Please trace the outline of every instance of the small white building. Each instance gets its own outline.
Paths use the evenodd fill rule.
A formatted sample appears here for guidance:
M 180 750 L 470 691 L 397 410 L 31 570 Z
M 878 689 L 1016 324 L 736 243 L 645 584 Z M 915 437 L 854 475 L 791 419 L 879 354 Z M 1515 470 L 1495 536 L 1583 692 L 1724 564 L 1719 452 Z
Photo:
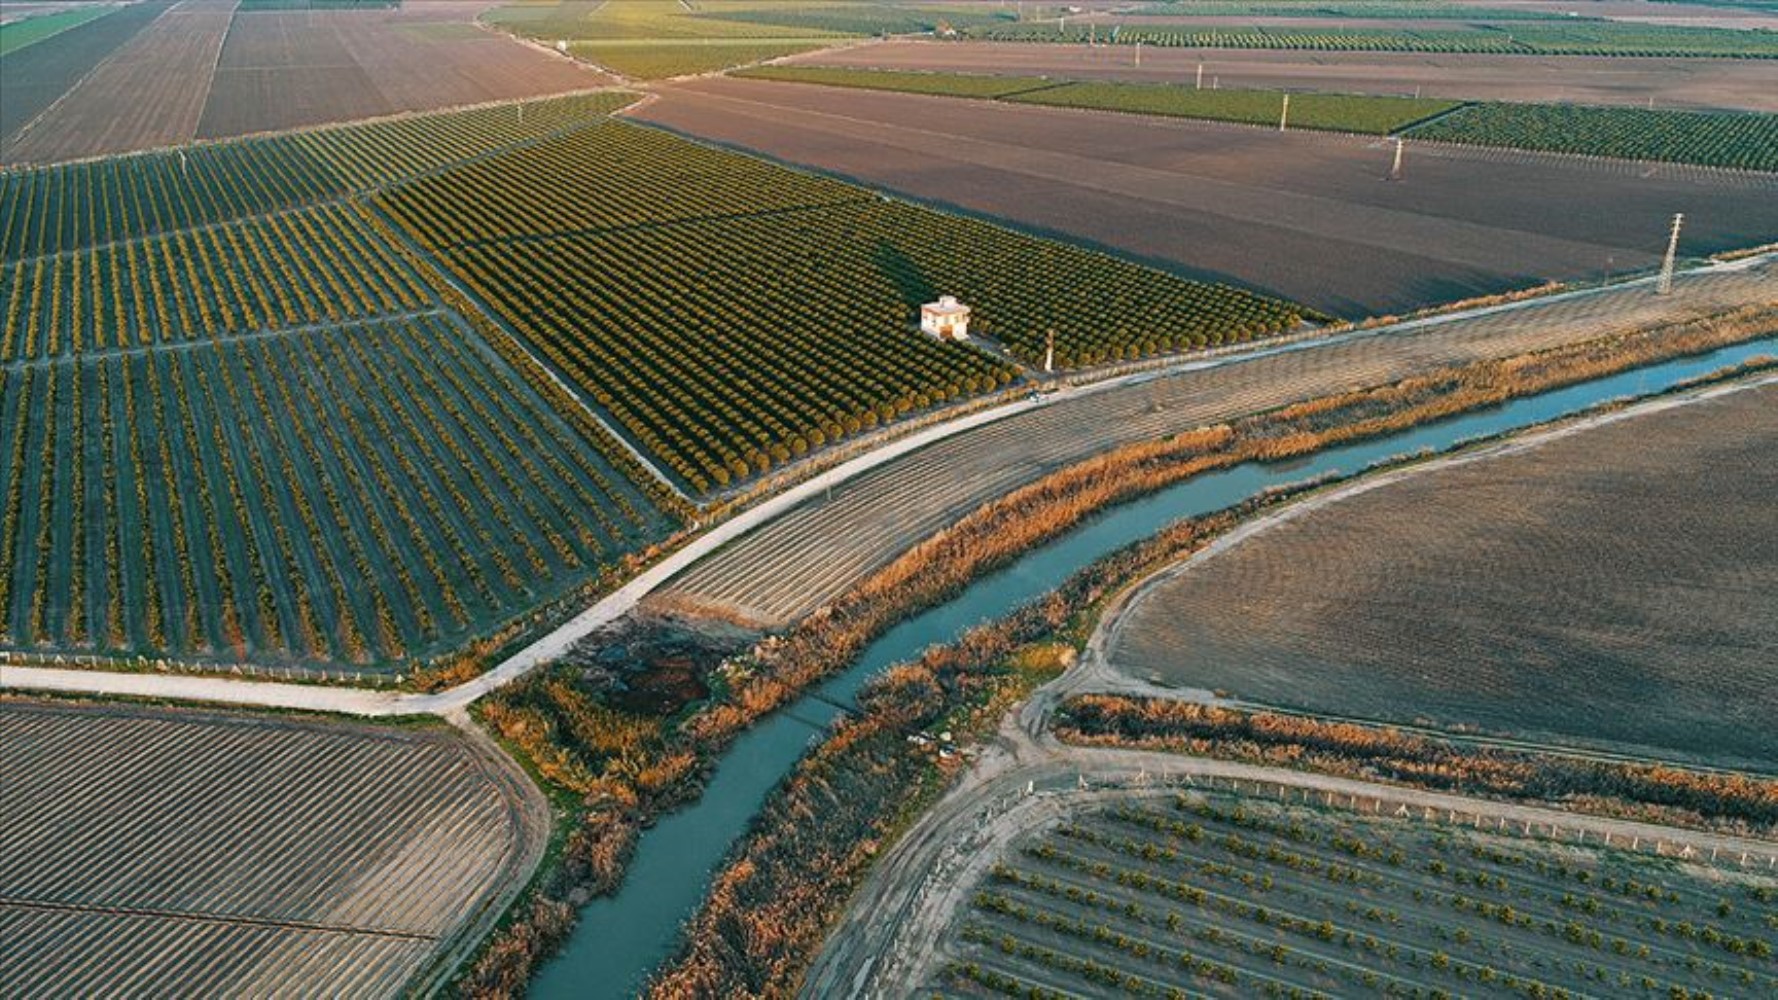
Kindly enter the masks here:
M 968 336 L 968 325 L 971 309 L 951 296 L 941 296 L 936 302 L 924 304 L 921 308 L 921 330 L 940 339 L 965 340 Z

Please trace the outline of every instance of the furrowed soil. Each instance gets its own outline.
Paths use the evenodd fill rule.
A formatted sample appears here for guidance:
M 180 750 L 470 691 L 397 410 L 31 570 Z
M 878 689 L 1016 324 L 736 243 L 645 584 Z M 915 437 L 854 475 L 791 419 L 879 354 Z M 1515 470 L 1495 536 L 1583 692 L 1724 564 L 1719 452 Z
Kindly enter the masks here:
M 548 836 L 548 806 L 530 783 L 495 751 L 441 727 L 395 729 L 237 713 L 0 700 L 0 818 L 8 843 L 0 858 L 0 984 L 9 998 L 120 996 L 394 996 L 489 917 L 537 864 Z
M 891 41 L 794 57 L 790 63 L 864 68 L 1030 75 L 1195 84 L 1198 65 L 1204 65 L 1204 86 L 1250 89 L 1300 89 L 1372 94 L 1410 94 L 1457 99 L 1645 105 L 1653 97 L 1656 107 L 1778 111 L 1778 93 L 1772 68 L 1757 61 L 1726 59 L 1667 59 L 1624 57 L 1563 57 L 1163 48 L 1145 46 L 1137 67 L 1131 47 L 974 42 Z M 1322 26 L 1348 26 L 1349 21 L 1321 21 Z
M 1571 436 L 1531 450 L 1409 478 L 1268 524 L 1264 531 L 1148 584 L 1109 628 L 1107 660 L 1126 674 L 1288 709 L 1400 723 L 1425 721 L 1509 736 L 1760 769 L 1778 768 L 1778 591 L 1778 526 L 1771 507 L 1778 490 L 1778 386 L 1768 385 Z
M 151 0 L 67 30 L 9 54 L 0 64 L 0 137 L 0 163 L 12 162 L 12 145 L 20 131 L 36 119 L 105 59 L 118 50 L 172 6 L 172 0 Z
M 1763 243 L 1778 235 L 1778 177 L 1409 142 L 1402 181 L 1385 181 L 1394 147 L 1382 139 L 742 79 L 720 78 L 666 85 L 635 118 L 1049 234 L 1106 247 L 1188 276 L 1260 289 L 1346 318 L 1394 312 L 1556 280 L 1583 280 L 1658 264 L 1672 210 L 1686 211 L 1685 251 L 1695 253 Z
M 602 86 L 611 78 L 572 61 L 477 27 L 473 22 L 486 3 L 420 2 L 404 3 L 399 10 L 260 12 L 238 14 L 216 67 L 214 87 L 197 132 L 200 138 L 217 138 L 405 112 L 543 95 Z

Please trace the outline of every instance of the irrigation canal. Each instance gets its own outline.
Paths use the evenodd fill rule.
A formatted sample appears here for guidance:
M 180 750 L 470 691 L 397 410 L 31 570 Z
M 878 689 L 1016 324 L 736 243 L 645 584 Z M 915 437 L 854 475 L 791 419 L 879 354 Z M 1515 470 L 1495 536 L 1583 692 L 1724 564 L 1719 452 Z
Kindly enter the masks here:
M 717 765 L 700 799 L 643 832 L 620 892 L 588 903 L 564 951 L 541 971 L 530 992 L 542 1000 L 614 1000 L 636 996 L 653 970 L 674 952 L 681 926 L 693 916 L 713 875 L 777 785 L 870 678 L 889 665 L 912 658 L 928 646 L 951 641 L 973 625 L 1002 616 L 1051 589 L 1088 564 L 1175 521 L 1220 510 L 1268 490 L 1333 474 L 1350 473 L 1415 452 L 1444 450 L 1465 441 L 1497 435 L 1557 419 L 1606 402 L 1651 394 L 1759 355 L 1778 352 L 1778 337 L 1770 337 L 1509 402 L 1493 408 L 1281 463 L 1250 463 L 1189 479 L 1146 498 L 1113 509 L 971 585 L 965 592 L 892 628 L 864 651 L 857 663 L 741 735 Z

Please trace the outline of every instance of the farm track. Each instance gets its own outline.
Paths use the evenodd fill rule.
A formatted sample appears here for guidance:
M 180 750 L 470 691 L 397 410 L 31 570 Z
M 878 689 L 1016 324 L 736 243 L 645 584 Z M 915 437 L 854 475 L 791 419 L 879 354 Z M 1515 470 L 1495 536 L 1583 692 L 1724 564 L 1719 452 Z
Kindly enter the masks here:
M 1397 378 L 1403 371 L 1593 339 L 1616 329 L 1771 300 L 1772 260 L 1755 258 L 1680 274 L 1672 297 L 1655 298 L 1651 279 L 1278 346 L 1261 345 L 1221 359 L 1182 359 L 1165 369 L 1120 377 L 1058 397 L 1017 403 L 922 430 L 853 459 L 724 522 L 475 679 L 437 694 L 405 694 L 164 674 L 121 673 L 16 665 L 0 667 L 0 688 L 53 690 L 276 706 L 372 716 L 451 712 L 561 656 L 585 635 L 616 620 L 658 589 L 675 599 L 693 579 L 725 585 L 757 614 L 758 591 L 789 608 L 817 604 L 845 578 L 856 579 L 871 562 L 885 560 L 923 537 L 921 526 L 938 519 L 931 510 L 965 508 L 954 491 L 906 497 L 900 485 L 931 481 L 936 456 L 962 455 L 979 467 L 974 474 L 1004 483 L 1002 466 L 1013 466 L 1022 482 L 1042 474 L 1042 429 L 1071 439 L 1074 452 L 1090 454 L 1132 433 L 1155 435 L 1204 422 L 1203 414 L 1250 412 L 1325 386 L 1345 389 Z M 847 540 L 844 571 L 807 559 L 810 537 Z M 747 583 L 753 561 L 773 559 L 788 585 Z M 1269 385 L 1289 373 L 1290 385 Z M 1002 425 L 1026 430 L 1009 436 Z
M 1172 376 L 1159 376 L 1115 392 L 1082 394 L 941 443 L 834 489 L 830 499 L 802 506 L 703 561 L 665 589 L 668 597 L 720 609 L 766 624 L 779 626 L 818 607 L 902 551 L 987 501 L 1048 472 L 1124 443 L 1155 438 L 1351 388 L 1385 384 L 1438 367 L 1517 354 L 1719 311 L 1760 300 L 1778 301 L 1770 267 L 1742 274 L 1699 277 L 1665 300 L 1636 290 L 1564 299 L 1447 323 L 1405 335 L 1383 332 L 1329 345 L 1218 363 Z
M 0 981 L 9 997 L 183 994 L 381 996 L 400 991 L 518 885 L 540 858 L 547 834 L 547 807 L 529 783 L 498 758 L 449 730 L 382 730 L 342 724 L 158 709 L 0 701 L 0 754 L 8 763 L 0 803 L 9 848 L 0 859 Z

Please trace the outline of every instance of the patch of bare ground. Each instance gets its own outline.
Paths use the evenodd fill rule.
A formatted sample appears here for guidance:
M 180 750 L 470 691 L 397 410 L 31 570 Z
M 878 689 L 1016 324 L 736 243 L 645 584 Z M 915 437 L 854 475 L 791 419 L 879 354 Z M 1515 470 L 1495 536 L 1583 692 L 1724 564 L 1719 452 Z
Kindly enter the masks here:
M 1778 694 L 1778 532 L 1771 501 L 1778 493 L 1778 387 L 1770 385 L 1615 424 L 1512 455 L 1450 468 L 1346 497 L 1301 516 L 1279 517 L 1238 544 L 1148 585 L 1109 628 L 1108 662 L 1127 674 L 1293 710 L 1398 723 L 1418 722 L 1732 766 L 1778 767 Z
M 179 144 L 192 140 L 211 89 L 212 75 L 238 0 L 187 0 L 170 9 L 89 74 L 15 140 L 7 159 L 17 162 L 49 162 Z
M 1589 280 L 1657 264 L 1672 211 L 1686 212 L 1685 250 L 1695 254 L 1767 242 L 1778 229 L 1778 177 L 1409 142 L 1402 181 L 1386 181 L 1394 145 L 1383 139 L 723 77 L 662 86 L 657 100 L 633 115 L 673 129 L 1038 231 L 1112 249 L 1185 275 L 1260 289 L 1349 319 L 1404 310 L 1556 280 Z
M 548 833 L 548 807 L 528 780 L 484 741 L 472 742 L 443 727 L 389 729 L 319 720 L 176 709 L 0 700 L 0 825 L 7 847 L 0 855 L 0 988 L 10 998 L 89 996 L 390 996 L 417 985 L 433 965 L 485 926 L 540 859 Z
M 896 40 L 789 58 L 789 63 L 916 71 L 940 71 L 1195 84 L 1202 64 L 1204 87 L 1313 90 L 1388 95 L 1414 94 L 1455 99 L 1611 104 L 1674 108 L 1778 111 L 1778 94 L 1771 66 L 1748 60 L 1283 51 L 1144 47 L 1138 67 L 1133 47 Z
M 219 138 L 393 114 L 574 91 L 608 84 L 611 78 L 580 64 L 475 25 L 475 17 L 489 4 L 419 1 L 386 10 L 283 11 L 242 13 L 236 17 L 216 68 L 214 88 L 197 130 L 201 138 Z

